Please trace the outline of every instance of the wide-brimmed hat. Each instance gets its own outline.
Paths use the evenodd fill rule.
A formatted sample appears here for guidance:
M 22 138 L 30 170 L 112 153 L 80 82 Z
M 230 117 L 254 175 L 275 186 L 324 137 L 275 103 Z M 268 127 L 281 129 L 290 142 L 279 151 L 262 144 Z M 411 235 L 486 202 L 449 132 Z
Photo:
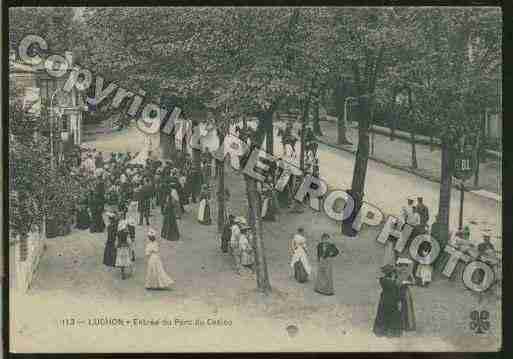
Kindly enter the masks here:
M 386 264 L 386 265 L 381 267 L 381 270 L 385 275 L 396 272 L 396 267 L 390 264 Z
M 240 228 L 241 231 L 246 231 L 251 229 L 252 228 L 248 225 L 244 224 L 245 225 L 241 225 Z
M 235 222 L 240 224 L 247 225 L 247 222 L 245 218 L 240 216 L 235 218 Z
M 407 258 L 401 257 L 403 258 L 398 258 L 397 262 L 396 260 L 396 265 L 409 265 L 413 263 L 413 261 Z

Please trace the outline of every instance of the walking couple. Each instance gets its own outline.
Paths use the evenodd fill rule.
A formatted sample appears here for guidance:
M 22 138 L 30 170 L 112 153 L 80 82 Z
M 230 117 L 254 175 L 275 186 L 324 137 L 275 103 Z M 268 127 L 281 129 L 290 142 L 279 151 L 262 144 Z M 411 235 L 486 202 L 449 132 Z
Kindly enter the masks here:
M 316 283 L 314 290 L 318 293 L 325 295 L 334 295 L 332 259 L 338 255 L 339 251 L 335 245 L 329 241 L 330 238 L 328 234 L 324 233 L 321 236 L 321 241 L 317 246 L 317 256 L 318 262 Z M 296 280 L 300 283 L 307 282 L 312 270 L 308 259 L 307 242 L 304 236 L 304 228 L 299 228 L 290 243 L 290 252 L 292 258 L 290 264 Z
M 402 335 L 403 331 L 416 331 L 415 316 L 412 297 L 409 285 L 414 283 L 408 278 L 404 278 L 404 273 L 403 266 L 398 267 L 388 264 L 382 267 L 383 276 L 379 280 L 382 290 L 374 323 L 373 331 L 376 336 L 398 337 Z

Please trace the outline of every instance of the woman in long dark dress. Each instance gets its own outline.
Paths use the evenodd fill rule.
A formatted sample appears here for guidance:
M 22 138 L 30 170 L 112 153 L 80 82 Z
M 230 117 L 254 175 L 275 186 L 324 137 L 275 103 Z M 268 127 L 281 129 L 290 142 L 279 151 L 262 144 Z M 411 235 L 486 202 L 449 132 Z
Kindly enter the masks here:
M 109 213 L 108 216 L 109 220 L 109 224 L 107 226 L 107 239 L 104 252 L 103 264 L 110 267 L 115 267 L 116 261 L 116 242 L 117 230 L 118 224 L 115 216 L 113 213 Z
M 235 223 L 235 218 L 233 215 L 229 215 L 228 220 L 224 227 L 221 239 L 221 251 L 224 253 L 228 253 L 229 249 L 229 245 L 231 238 L 232 231 L 232 227 Z
M 397 337 L 401 335 L 401 315 L 399 307 L 400 305 L 400 285 L 397 278 L 397 273 L 393 265 L 385 265 L 382 269 L 384 276 L 378 279 L 382 290 L 378 306 L 376 317 L 374 322 L 373 331 L 376 336 Z
M 87 203 L 87 195 L 83 195 L 80 201 L 78 210 L 77 215 L 77 221 L 76 228 L 82 230 L 88 229 L 91 223 L 91 218 L 89 214 L 89 211 Z
M 262 216 L 262 220 L 267 221 L 276 221 L 276 219 L 275 214 L 276 210 L 274 206 L 273 194 L 271 189 L 265 189 L 263 192 L 263 198 L 261 214 Z
M 329 234 L 323 233 L 321 237 L 321 242 L 318 244 L 317 249 L 318 264 L 317 277 L 315 287 L 315 291 L 321 294 L 326 295 L 334 295 L 332 267 L 332 258 L 336 257 L 339 253 L 338 249 L 333 243 L 329 242 Z
M 90 227 L 90 231 L 93 233 L 99 233 L 103 232 L 105 228 L 105 224 L 103 218 L 103 214 L 105 202 L 105 189 L 103 181 L 99 179 L 96 183 L 92 196 L 90 205 L 92 217 L 92 224 Z
M 164 216 L 163 220 L 163 224 L 161 233 L 161 237 L 170 241 L 178 241 L 180 236 L 174 207 L 173 202 L 169 194 L 165 200 L 165 205 L 164 203 L 165 209 L 163 215 Z
M 398 258 L 397 265 L 398 277 L 400 288 L 400 299 L 401 307 L 400 311 L 401 323 L 401 329 L 404 331 L 416 331 L 416 322 L 412 295 L 409 286 L 415 282 L 415 280 L 411 271 L 410 266 L 412 266 L 412 261 L 406 258 Z
M 284 188 L 281 192 L 278 192 L 278 202 L 281 208 L 287 208 L 289 207 L 290 197 L 290 181 L 289 179 L 289 183 L 286 184 Z

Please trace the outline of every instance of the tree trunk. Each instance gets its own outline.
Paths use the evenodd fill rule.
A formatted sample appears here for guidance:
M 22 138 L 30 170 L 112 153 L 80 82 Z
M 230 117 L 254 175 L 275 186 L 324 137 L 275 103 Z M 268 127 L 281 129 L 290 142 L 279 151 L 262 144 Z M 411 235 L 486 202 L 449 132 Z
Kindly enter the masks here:
M 394 141 L 395 139 L 395 133 L 397 125 L 397 116 L 395 103 L 397 94 L 398 93 L 395 89 L 392 93 L 392 101 L 390 105 L 388 113 L 390 129 L 390 141 Z
M 274 138 L 273 127 L 273 112 L 269 111 L 266 111 L 264 115 L 265 116 L 266 136 L 266 152 L 269 154 L 273 155 Z
M 201 162 L 201 150 L 192 148 L 192 174 L 190 174 L 194 177 L 193 182 L 194 183 L 202 183 L 203 177 L 202 179 Z
M 337 83 L 334 93 L 336 112 L 337 110 L 337 144 L 342 145 L 352 144 L 347 138 L 347 125 L 345 121 L 345 114 L 346 110 L 345 105 L 346 98 L 350 96 L 350 86 L 348 82 L 341 79 Z
M 322 136 L 323 135 L 321 130 L 320 123 L 320 97 L 314 104 L 313 124 L 313 133 L 318 136 Z
M 256 144 L 259 149 L 262 145 L 267 133 L 267 125 L 266 116 L 264 112 L 258 112 L 257 116 L 258 120 L 256 131 Z
M 226 213 L 225 212 L 225 163 L 224 158 L 221 160 L 216 160 L 216 165 L 217 187 L 217 206 L 218 214 L 217 223 L 219 239 L 221 239 L 224 229 Z M 222 143 L 225 136 L 224 132 L 219 134 L 220 143 Z
M 358 146 L 356 156 L 354 169 L 351 188 L 354 194 L 363 199 L 368 159 L 369 155 L 369 127 L 370 105 L 369 98 L 363 95 L 359 100 L 358 112 L 359 126 L 358 132 L 359 136 Z
M 370 114 L 370 104 L 368 96 L 361 96 L 359 99 L 359 105 L 357 108 L 357 112 L 359 125 L 358 134 L 359 136 L 351 186 L 350 193 L 355 202 L 355 206 L 351 216 L 350 216 L 342 222 L 342 233 L 347 236 L 356 236 L 357 232 L 352 227 L 363 201 L 368 160 L 370 148 L 369 138 Z
M 271 286 L 269 278 L 266 260 L 264 243 L 262 225 L 260 202 L 257 187 L 257 181 L 250 176 L 244 175 L 244 177 L 246 184 L 249 212 L 249 222 L 252 228 L 253 236 L 253 241 L 252 245 L 255 252 L 255 270 L 257 282 L 257 287 L 260 292 L 267 294 L 271 292 Z
M 301 126 L 300 151 L 300 168 L 303 172 L 304 170 L 305 150 L 304 146 L 305 144 L 305 137 L 306 125 L 308 120 L 310 103 L 310 96 L 308 96 L 303 105 L 303 113 Z
M 225 191 L 224 170 L 225 164 L 224 159 L 221 161 L 216 159 L 217 188 L 217 208 L 218 212 L 217 221 L 217 226 L 219 238 L 221 238 L 224 229 L 226 213 L 225 215 Z
M 246 191 L 248 203 L 248 222 L 252 229 L 253 235 L 253 243 L 252 243 L 255 253 L 255 270 L 258 290 L 266 294 L 271 291 L 271 287 L 267 267 L 263 237 L 261 213 L 261 204 L 257 187 L 257 181 L 250 176 L 244 175 L 246 186 Z M 251 146 L 253 148 L 260 148 L 262 145 L 265 133 L 266 133 L 265 118 L 262 118 L 263 113 L 260 113 L 256 136 L 256 143 Z
M 395 120 L 392 113 L 391 117 L 391 121 L 390 136 L 390 141 L 394 141 L 395 139 L 395 135 L 396 127 Z
M 446 242 L 449 238 L 449 225 L 450 203 L 451 197 L 452 177 L 451 154 L 449 145 L 446 140 L 442 140 L 441 163 L 441 173 L 438 215 L 440 227 L 440 234 L 442 243 Z
M 411 165 L 412 169 L 417 169 L 418 167 L 418 165 L 416 153 L 416 144 L 415 131 L 413 128 L 410 133 L 411 137 Z

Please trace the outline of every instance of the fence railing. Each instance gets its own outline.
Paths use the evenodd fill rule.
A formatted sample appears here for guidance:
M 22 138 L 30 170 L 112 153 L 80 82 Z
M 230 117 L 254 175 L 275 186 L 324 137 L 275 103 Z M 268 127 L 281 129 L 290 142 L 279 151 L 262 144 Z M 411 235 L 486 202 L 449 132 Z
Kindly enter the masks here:
M 26 293 L 32 284 L 44 249 L 45 229 L 44 231 L 44 224 L 42 227 L 34 231 L 23 237 L 17 235 L 12 242 L 15 247 L 15 260 L 16 274 L 15 279 L 16 283 L 16 287 L 21 293 Z

